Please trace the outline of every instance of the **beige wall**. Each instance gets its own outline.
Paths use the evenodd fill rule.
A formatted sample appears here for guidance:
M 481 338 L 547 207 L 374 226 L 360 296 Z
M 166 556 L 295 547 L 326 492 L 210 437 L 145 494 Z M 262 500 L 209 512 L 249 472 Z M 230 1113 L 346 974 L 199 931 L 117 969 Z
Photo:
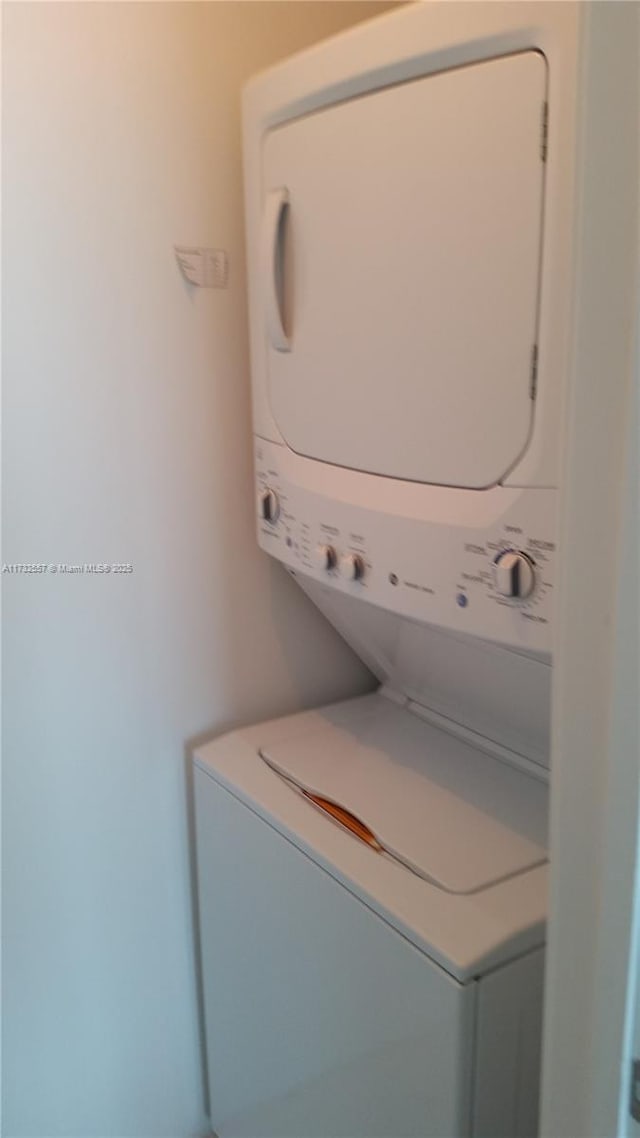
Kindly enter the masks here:
M 184 743 L 190 736 L 363 690 L 369 676 L 279 568 L 258 552 L 254 543 L 238 93 L 245 78 L 279 58 L 375 12 L 375 3 L 265 3 L 6 3 L 4 7 L 3 209 L 4 563 L 133 563 L 131 575 L 4 575 L 4 1132 L 6 1136 L 180 1138 L 205 1133 L 192 936 Z M 189 292 L 176 269 L 171 248 L 175 242 L 225 247 L 230 257 L 229 290 Z

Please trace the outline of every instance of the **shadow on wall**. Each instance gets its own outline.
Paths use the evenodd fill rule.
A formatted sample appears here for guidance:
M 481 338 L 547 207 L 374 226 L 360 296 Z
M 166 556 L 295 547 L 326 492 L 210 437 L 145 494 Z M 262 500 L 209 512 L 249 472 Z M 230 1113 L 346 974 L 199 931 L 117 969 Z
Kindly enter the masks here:
M 191 741 L 185 745 L 184 753 L 189 869 L 190 895 L 190 906 L 194 933 L 193 940 L 194 966 L 197 1000 L 198 1033 L 200 1045 L 200 1063 L 204 1114 L 210 1118 L 211 1106 L 208 1084 L 207 1065 L 207 1051 L 204 1012 L 203 973 L 200 934 L 200 920 L 198 894 L 198 879 L 196 849 L 194 775 L 192 756 L 194 749 L 205 741 L 205 737 Z

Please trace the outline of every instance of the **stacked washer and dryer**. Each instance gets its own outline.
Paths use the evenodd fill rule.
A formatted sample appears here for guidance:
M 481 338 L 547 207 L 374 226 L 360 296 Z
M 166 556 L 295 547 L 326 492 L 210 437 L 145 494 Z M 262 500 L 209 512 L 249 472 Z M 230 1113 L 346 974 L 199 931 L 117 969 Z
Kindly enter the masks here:
M 522 1138 L 536 1134 L 548 873 L 547 830 L 550 694 L 562 408 L 567 374 L 580 12 L 575 5 L 426 3 L 400 9 L 288 61 L 250 83 L 245 95 L 244 130 L 258 544 L 280 561 L 380 680 L 376 694 L 233 732 L 198 749 L 194 755 L 200 919 L 212 1123 L 218 1138 Z

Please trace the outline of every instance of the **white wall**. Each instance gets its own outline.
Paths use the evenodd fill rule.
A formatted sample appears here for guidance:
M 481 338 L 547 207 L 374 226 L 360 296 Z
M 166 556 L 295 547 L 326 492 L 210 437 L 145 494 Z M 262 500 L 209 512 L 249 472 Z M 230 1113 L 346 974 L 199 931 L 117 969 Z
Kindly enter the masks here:
M 583 7 L 583 71 L 578 158 L 580 194 L 576 218 L 578 284 L 574 308 L 574 348 L 570 383 L 561 526 L 563 554 L 554 661 L 551 804 L 551 876 L 541 1133 L 546 1138 L 614 1138 L 626 1129 L 627 1102 L 619 1117 L 621 1078 L 628 1087 L 628 1071 L 622 1070 L 638 823 L 638 764 L 637 453 L 632 435 L 633 387 L 637 382 L 639 234 L 638 141 L 640 10 L 637 4 L 594 4 Z
M 373 3 L 250 3 L 4 4 L 3 99 L 4 563 L 133 563 L 132 575 L 4 575 L 4 1120 L 6 1137 L 193 1136 L 205 1132 L 190 899 L 185 740 L 201 733 L 363 690 L 370 678 L 281 570 L 258 552 L 254 542 L 239 132 L 239 88 L 246 77 L 278 58 L 374 12 Z M 191 293 L 179 276 L 172 254 L 173 242 L 208 244 L 229 250 L 229 290 Z

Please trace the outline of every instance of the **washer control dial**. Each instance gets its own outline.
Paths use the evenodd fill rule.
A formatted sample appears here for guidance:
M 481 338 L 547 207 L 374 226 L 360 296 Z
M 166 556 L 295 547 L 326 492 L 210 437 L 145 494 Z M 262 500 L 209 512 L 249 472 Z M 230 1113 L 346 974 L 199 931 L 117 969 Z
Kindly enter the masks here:
M 338 559 L 336 550 L 332 545 L 322 544 L 316 548 L 316 562 L 319 569 L 328 572 L 336 568 Z
M 340 565 L 340 573 L 343 578 L 350 581 L 357 581 L 363 579 L 365 572 L 365 566 L 363 558 L 358 553 L 348 553 L 341 558 Z
M 260 517 L 265 521 L 275 526 L 279 516 L 280 509 L 278 497 L 274 490 L 268 487 L 260 492 L 258 499 L 258 506 Z
M 495 559 L 495 578 L 497 590 L 502 596 L 518 599 L 524 599 L 530 595 L 533 590 L 535 582 L 534 566 L 527 555 L 517 550 L 506 550 Z

